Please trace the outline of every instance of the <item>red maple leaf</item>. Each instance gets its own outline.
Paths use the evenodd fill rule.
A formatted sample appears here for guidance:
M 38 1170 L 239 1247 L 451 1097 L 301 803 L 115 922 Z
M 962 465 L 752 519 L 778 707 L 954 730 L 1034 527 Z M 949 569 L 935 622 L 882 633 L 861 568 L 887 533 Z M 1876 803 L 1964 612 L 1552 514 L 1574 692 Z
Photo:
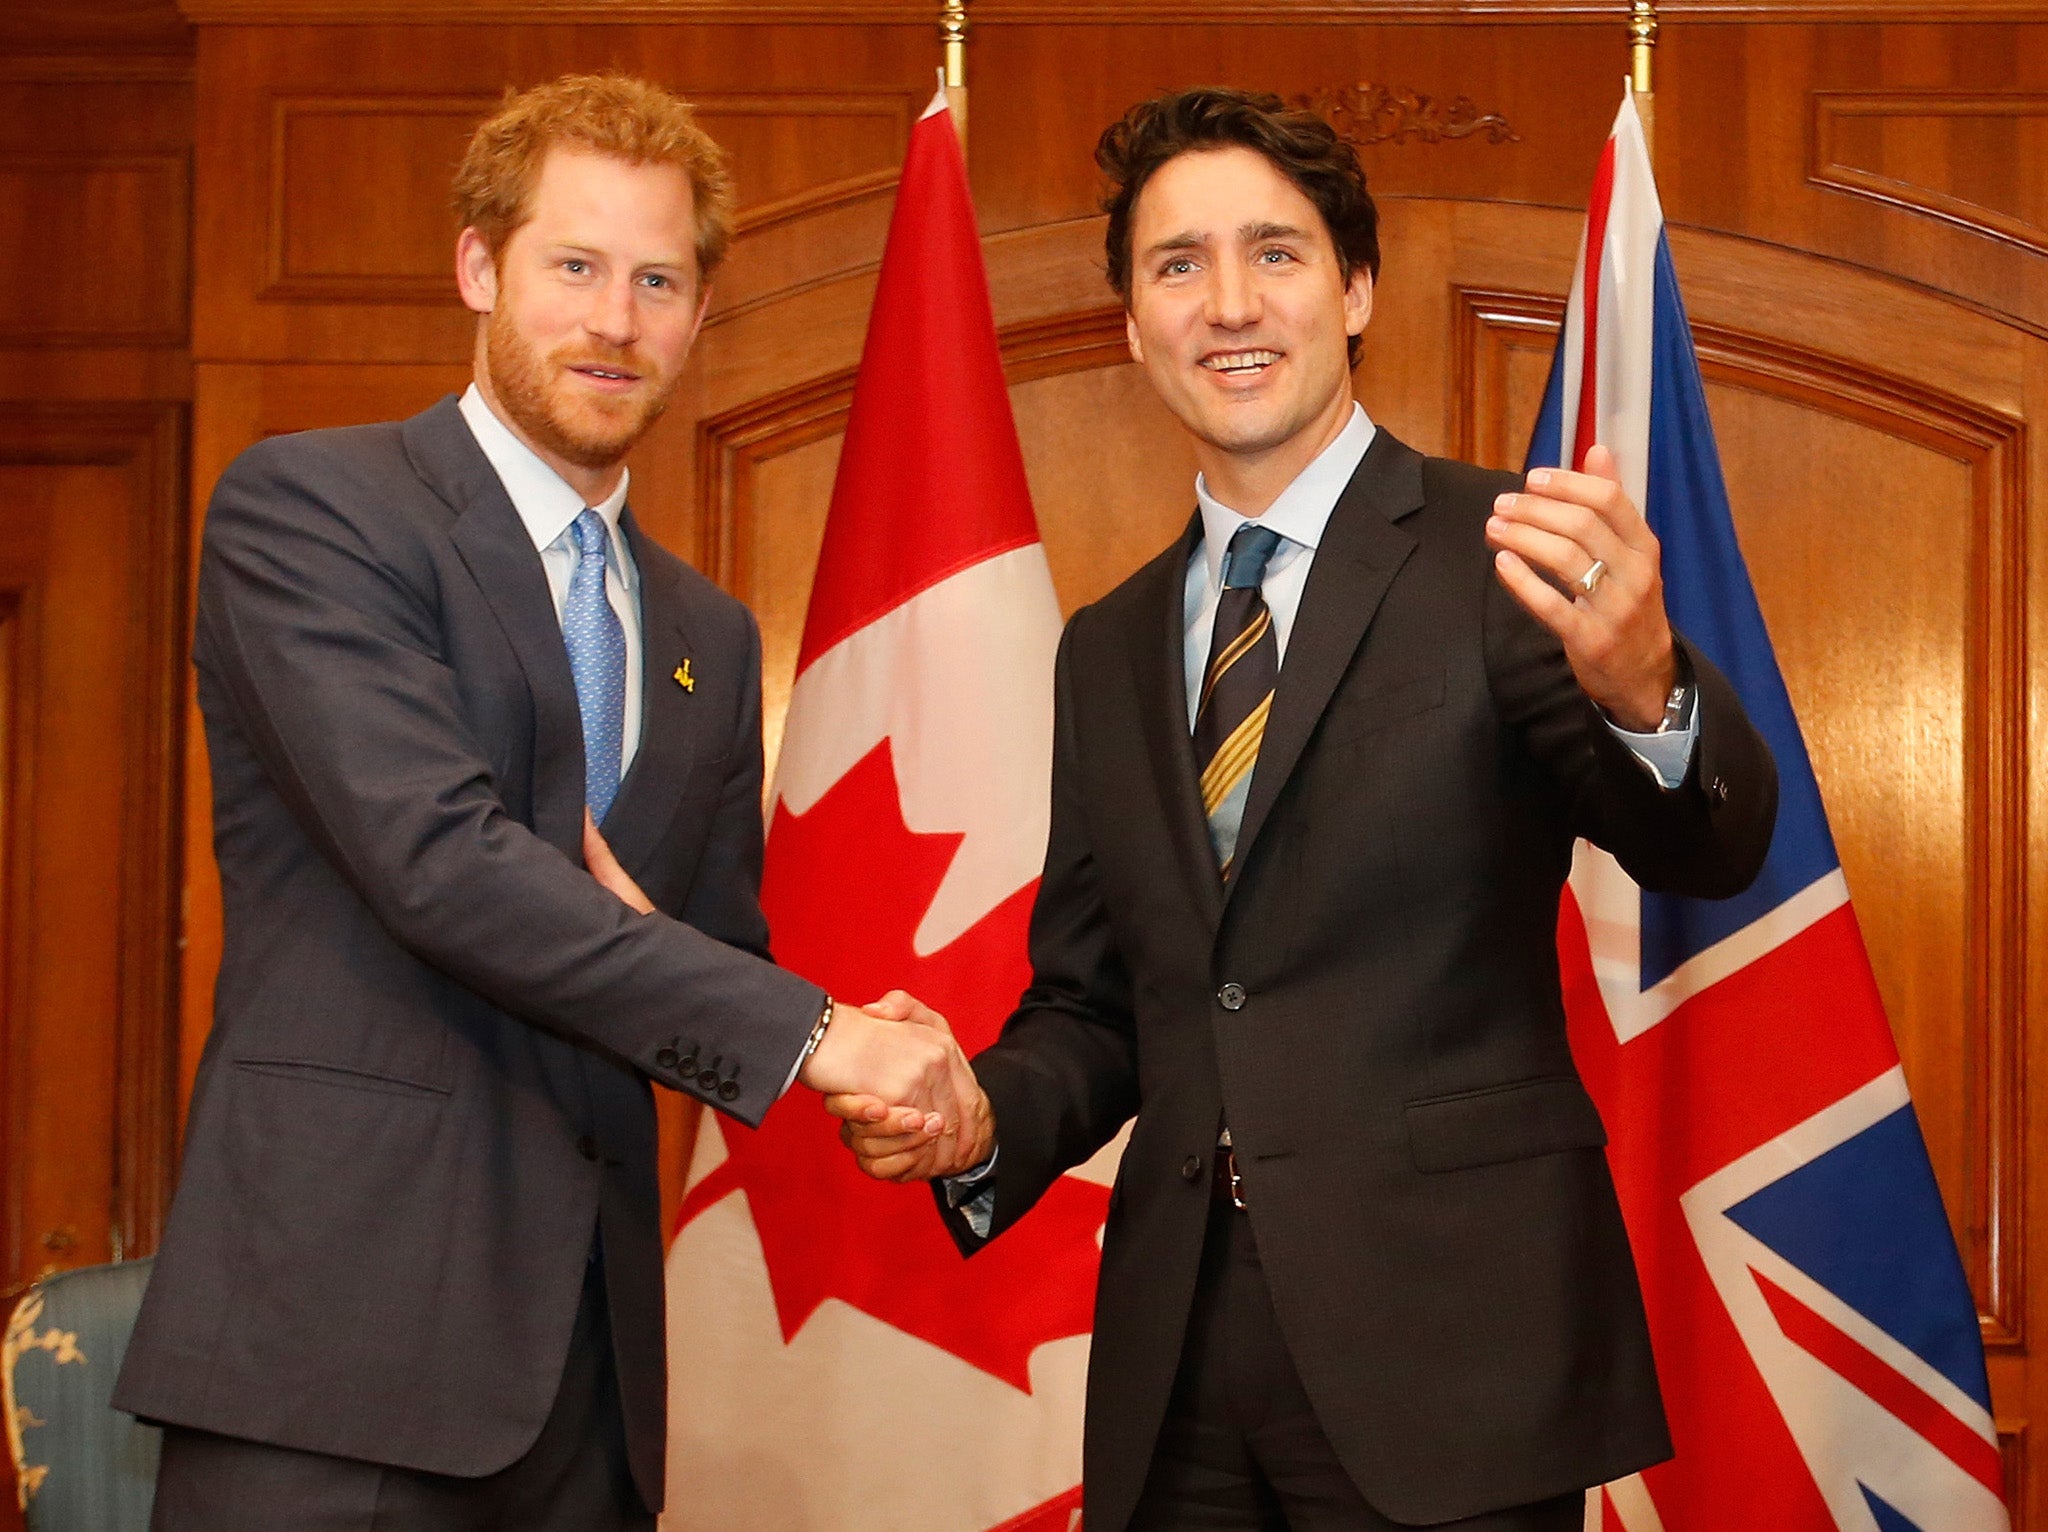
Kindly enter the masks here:
M 1082 1532 L 1082 1486 L 1076 1486 L 1020 1515 L 998 1525 L 990 1532 Z
M 1022 1223 L 967 1262 L 946 1233 L 927 1189 L 875 1182 L 860 1173 L 815 1099 L 798 1090 L 753 1131 L 720 1117 L 728 1159 L 686 1194 L 678 1218 L 684 1225 L 736 1190 L 747 1193 L 787 1343 L 827 1299 L 835 1297 L 1029 1392 L 1029 1356 L 1040 1344 L 1089 1331 L 1107 1192 L 1099 1185 L 1061 1176 Z M 1035 883 L 1017 892 L 949 946 L 925 958 L 915 954 L 911 939 L 963 837 L 912 832 L 903 822 L 890 744 L 885 739 L 802 817 L 778 805 L 769 838 L 762 894 L 780 962 L 855 1004 L 900 986 L 945 1014 L 969 1054 L 992 1040 L 1028 977 L 1025 934 Z

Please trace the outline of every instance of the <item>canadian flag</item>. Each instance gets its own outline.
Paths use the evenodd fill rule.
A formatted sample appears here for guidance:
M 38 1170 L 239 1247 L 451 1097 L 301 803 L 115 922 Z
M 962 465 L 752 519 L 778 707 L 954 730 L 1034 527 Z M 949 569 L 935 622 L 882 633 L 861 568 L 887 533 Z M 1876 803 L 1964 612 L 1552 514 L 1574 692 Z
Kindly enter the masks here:
M 942 94 L 914 126 L 889 233 L 803 639 L 771 805 L 763 894 L 779 961 L 855 1004 L 903 987 L 947 1015 L 969 1054 L 991 1041 L 1026 982 L 1025 929 L 1047 836 L 1053 661 L 1061 622 L 1011 417 L 964 161 Z M 670 1428 L 667 1532 L 918 1527 L 920 1532 L 1067 1531 L 1078 1524 L 1082 1396 L 1108 1173 L 1096 1165 L 1063 1180 L 1024 1224 L 969 1263 L 956 1252 L 924 1189 L 871 1182 L 858 1172 L 817 1100 L 799 1088 L 755 1132 L 706 1114 L 669 1257 Z

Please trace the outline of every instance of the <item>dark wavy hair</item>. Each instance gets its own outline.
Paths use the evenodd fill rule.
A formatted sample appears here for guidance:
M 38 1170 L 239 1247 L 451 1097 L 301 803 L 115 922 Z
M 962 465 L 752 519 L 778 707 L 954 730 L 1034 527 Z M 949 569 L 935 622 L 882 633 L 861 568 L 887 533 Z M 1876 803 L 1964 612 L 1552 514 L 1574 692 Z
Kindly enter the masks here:
M 1354 149 L 1325 121 L 1309 111 L 1288 108 L 1278 96 L 1221 87 L 1198 87 L 1140 102 L 1102 132 L 1094 155 L 1109 184 L 1101 206 L 1109 217 L 1105 238 L 1106 272 L 1110 284 L 1128 309 L 1131 296 L 1131 216 L 1143 188 L 1159 169 L 1182 154 L 1242 147 L 1260 153 L 1316 206 L 1333 241 L 1344 282 L 1361 266 L 1377 279 L 1380 263 L 1376 209 Z M 1361 337 L 1350 337 L 1350 361 L 1355 367 L 1361 351 Z

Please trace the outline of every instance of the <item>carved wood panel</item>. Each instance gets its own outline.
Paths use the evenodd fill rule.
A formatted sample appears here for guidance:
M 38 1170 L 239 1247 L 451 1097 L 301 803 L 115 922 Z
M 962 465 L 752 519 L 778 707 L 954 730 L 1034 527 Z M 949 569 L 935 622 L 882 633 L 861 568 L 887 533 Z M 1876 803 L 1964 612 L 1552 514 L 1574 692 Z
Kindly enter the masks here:
M 178 345 L 186 334 L 188 206 L 187 162 L 183 153 L 0 153 L 0 206 L 10 224 L 35 236 L 0 242 L 0 340 L 9 345 Z
M 844 270 L 877 254 L 909 125 L 931 91 L 904 38 L 822 33 L 787 51 L 791 65 L 763 78 L 760 33 L 639 27 L 589 33 L 552 27 L 528 34 L 501 27 L 406 29 L 401 41 L 359 31 L 286 28 L 219 36 L 202 65 L 198 214 L 208 255 L 194 292 L 200 355 L 212 360 L 423 362 L 464 358 L 471 330 L 454 292 L 448 183 L 470 131 L 507 90 L 563 71 L 626 68 L 683 90 L 736 163 L 739 247 L 714 297 L 725 308 L 816 275 Z
M 690 96 L 701 123 L 743 169 L 737 177 L 738 234 L 743 235 L 802 218 L 879 188 L 893 187 L 915 116 L 924 104 L 913 90 L 838 90 L 822 91 L 698 91 Z
M 450 205 L 449 187 L 475 124 L 496 104 L 490 95 L 284 96 L 272 102 L 266 281 L 257 294 L 260 299 L 309 299 L 339 302 L 447 303 L 453 292 L 453 243 L 458 231 Z
M 447 155 L 427 122 L 397 125 L 365 161 L 312 151 L 347 146 L 339 118 L 304 123 L 306 167 L 333 166 L 337 201 L 356 209 L 372 186 L 369 159 L 392 168 L 368 221 L 309 207 L 292 215 L 304 247 L 273 270 L 266 209 L 277 98 L 478 98 L 565 68 L 634 67 L 703 100 L 715 131 L 732 143 L 762 251 L 733 265 L 718 301 L 740 303 L 845 270 L 879 251 L 895 121 L 927 99 L 933 53 L 929 18 L 862 3 L 690 10 L 692 26 L 674 27 L 675 7 L 555 0 L 531 8 L 492 0 L 246 10 L 207 0 L 203 74 L 201 205 L 211 255 L 197 292 L 204 354 L 219 360 L 423 360 L 458 357 L 466 334 L 425 235 L 446 200 L 424 182 Z M 1403 25 L 1334 25 L 1317 6 L 1111 6 L 1019 0 L 976 15 L 974 180 L 989 232 L 1092 214 L 1098 187 L 1089 154 L 1099 129 L 1135 97 L 1175 82 L 1221 79 L 1328 102 L 1363 141 L 1369 175 L 1387 193 L 1580 205 L 1627 59 L 1614 5 L 1339 5 L 1348 21 L 1368 13 Z M 1763 8 L 1733 0 L 1721 7 L 1669 11 L 1659 52 L 1658 145 L 1667 206 L 1676 220 L 1829 253 L 1958 292 L 2048 329 L 2048 287 L 2024 233 L 2038 217 L 2038 100 L 2048 95 L 2048 29 L 1995 6 L 1934 7 L 1945 16 L 2000 24 L 1922 29 L 1890 24 L 1927 11 L 1883 5 Z M 403 263 L 421 280 L 399 312 L 360 313 L 371 301 L 305 287 L 286 303 L 274 289 L 293 262 L 385 265 L 388 242 L 418 242 Z M 788 212 L 814 196 L 837 200 L 841 218 L 807 242 L 791 239 Z M 318 174 L 293 178 L 314 204 L 329 194 Z M 425 153 L 398 152 L 417 133 Z
M 176 855 L 172 819 L 179 612 L 178 501 L 182 490 L 180 411 L 166 406 L 16 406 L 0 423 L 0 613 L 4 613 L 4 678 L 0 678 L 0 964 L 0 1111 L 5 1111 L 6 1277 L 16 1284 L 44 1270 L 148 1252 L 158 1235 L 169 1178 L 174 1092 L 171 1016 Z
M 267 270 L 258 300 L 448 306 L 453 302 L 452 251 L 458 228 L 449 201 L 449 186 L 473 129 L 499 104 L 497 94 L 282 95 L 272 102 Z M 736 237 L 768 234 L 798 219 L 891 197 L 915 104 L 904 92 L 757 92 L 697 96 L 693 102 L 706 129 L 754 174 L 738 177 Z M 745 281 L 760 282 L 763 262 L 748 261 Z
M 1814 93 L 1810 179 L 1814 184 L 1927 215 L 2038 254 L 2048 254 L 2048 185 L 2039 169 L 2048 158 L 2048 93 L 1922 90 L 1873 92 L 1822 91 Z

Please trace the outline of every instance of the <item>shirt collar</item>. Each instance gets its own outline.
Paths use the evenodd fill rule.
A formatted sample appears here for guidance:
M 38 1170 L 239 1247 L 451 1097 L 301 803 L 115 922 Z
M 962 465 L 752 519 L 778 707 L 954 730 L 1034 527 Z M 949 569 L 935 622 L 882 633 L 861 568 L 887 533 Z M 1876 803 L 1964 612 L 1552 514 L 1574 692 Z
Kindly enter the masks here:
M 537 550 L 544 550 L 561 538 L 585 507 L 581 497 L 492 411 L 473 382 L 458 401 L 459 410 L 500 480 Z M 604 521 L 615 547 L 623 545 L 618 525 L 627 498 L 630 470 L 623 472 L 613 493 L 593 507 Z M 623 584 L 630 590 L 634 581 L 634 560 L 616 557 L 612 562 Z
M 1256 521 L 1294 544 L 1315 549 L 1338 499 L 1374 439 L 1377 428 L 1355 400 L 1352 415 L 1338 435 L 1314 458 Z M 1213 498 L 1201 474 L 1197 474 L 1196 491 L 1203 527 L 1203 550 L 1210 587 L 1220 585 L 1222 558 L 1234 533 L 1251 519 Z

